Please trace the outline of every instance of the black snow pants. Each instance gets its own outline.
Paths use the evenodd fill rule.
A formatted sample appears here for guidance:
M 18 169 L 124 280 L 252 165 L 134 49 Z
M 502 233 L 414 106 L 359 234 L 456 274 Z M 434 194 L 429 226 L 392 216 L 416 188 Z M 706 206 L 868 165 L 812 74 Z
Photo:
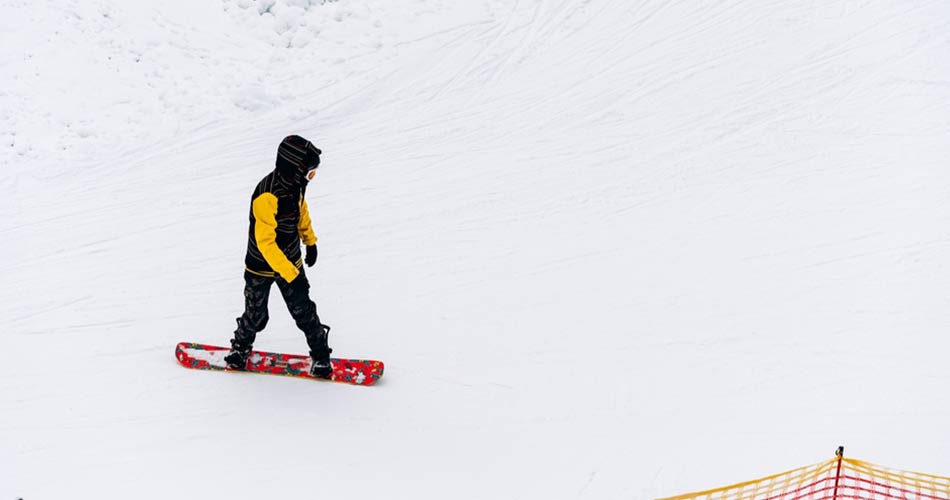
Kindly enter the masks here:
M 245 272 L 245 310 L 243 315 L 237 319 L 237 326 L 232 343 L 234 347 L 250 350 L 258 333 L 264 329 L 269 319 L 268 302 L 272 284 L 276 281 L 278 287 L 290 313 L 297 325 L 304 333 L 311 352 L 321 352 L 328 349 L 327 334 L 318 317 L 315 304 L 309 297 L 309 283 L 302 268 L 293 285 L 279 277 L 265 277 Z M 304 283 L 295 283 L 301 279 Z

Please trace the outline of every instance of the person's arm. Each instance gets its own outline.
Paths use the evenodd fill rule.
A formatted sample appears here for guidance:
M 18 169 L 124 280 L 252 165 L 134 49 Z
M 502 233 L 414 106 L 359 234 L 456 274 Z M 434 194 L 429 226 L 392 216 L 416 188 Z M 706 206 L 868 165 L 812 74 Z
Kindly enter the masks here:
M 277 198 L 271 193 L 263 193 L 252 202 L 252 209 L 255 219 L 254 235 L 258 249 L 272 269 L 288 282 L 292 282 L 299 274 L 297 268 L 284 254 L 276 243 L 276 231 L 277 227 L 276 216 L 278 204 Z
M 302 243 L 306 246 L 314 246 L 317 242 L 317 238 L 312 228 L 311 218 L 310 218 L 308 206 L 305 200 L 301 196 L 300 216 L 298 230 Z

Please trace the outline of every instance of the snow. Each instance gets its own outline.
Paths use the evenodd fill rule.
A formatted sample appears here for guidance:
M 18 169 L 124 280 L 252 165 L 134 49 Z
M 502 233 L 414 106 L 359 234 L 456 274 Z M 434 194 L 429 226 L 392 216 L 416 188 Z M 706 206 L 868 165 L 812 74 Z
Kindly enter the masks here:
M 950 5 L 942 1 L 721 2 L 488 0 L 457 2 L 434 0 L 13 1 L 0 17 L 0 198 L 5 369 L 0 381 L 0 498 L 256 498 L 275 493 L 333 498 L 654 498 L 745 480 L 824 460 L 842 443 L 847 455 L 895 467 L 950 476 L 947 340 L 950 239 Z M 384 380 L 372 388 L 185 370 L 173 358 L 177 341 L 226 344 L 243 306 L 242 273 L 249 195 L 273 165 L 277 143 L 290 132 L 312 139 L 324 152 L 322 168 L 308 192 L 321 258 L 308 273 L 336 355 L 386 361 Z M 275 292 L 258 349 L 304 353 L 305 344 Z

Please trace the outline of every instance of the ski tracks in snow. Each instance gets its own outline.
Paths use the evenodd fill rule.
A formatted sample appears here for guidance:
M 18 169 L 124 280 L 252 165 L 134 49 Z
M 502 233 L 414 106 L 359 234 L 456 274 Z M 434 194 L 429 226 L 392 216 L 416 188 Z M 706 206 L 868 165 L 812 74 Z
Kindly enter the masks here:
M 333 2 L 325 19 L 315 4 L 298 24 L 262 13 L 254 2 L 230 2 L 227 17 L 210 16 L 227 39 L 198 35 L 184 11 L 163 13 L 141 55 L 167 84 L 182 68 L 201 67 L 187 96 L 166 84 L 142 98 L 174 112 L 157 132 L 107 119 L 90 144 L 130 134 L 115 151 L 52 167 L 17 134 L 4 186 L 14 191 L 0 235 L 13 243 L 4 270 L 12 351 L 43 352 L 62 365 L 53 375 L 28 357 L 14 358 L 11 373 L 36 375 L 9 380 L 0 459 L 24 488 L 62 497 L 62 486 L 42 481 L 52 469 L 75 491 L 108 483 L 126 496 L 167 497 L 184 484 L 195 496 L 222 493 L 220 484 L 193 478 L 226 476 L 254 450 L 257 480 L 237 494 L 258 497 L 279 483 L 295 494 L 320 486 L 328 496 L 346 495 L 358 483 L 365 495 L 426 498 L 570 498 L 656 497 L 718 484 L 768 439 L 784 452 L 762 460 L 764 471 L 806 462 L 843 436 L 895 457 L 908 442 L 922 443 L 914 454 L 936 471 L 949 467 L 947 443 L 932 439 L 943 427 L 947 406 L 934 397 L 946 384 L 937 332 L 947 326 L 947 143 L 950 94 L 944 2 L 565 1 L 414 2 L 410 4 Z M 176 365 L 170 351 L 177 340 L 227 341 L 239 308 L 249 190 L 272 165 L 274 145 L 289 131 L 313 138 L 326 153 L 308 197 L 321 245 L 318 265 L 308 271 L 321 316 L 335 327 L 330 341 L 338 352 L 386 360 L 386 381 L 374 391 L 259 378 L 187 373 Z M 304 340 L 276 301 L 260 344 L 276 350 L 301 351 Z M 2 140 L 41 102 L 28 95 L 0 130 Z M 313 469 L 313 450 L 333 450 L 334 461 Z M 134 63 L 124 59 L 118 71 L 138 89 Z M 120 45 L 128 31 L 153 25 L 132 23 L 110 38 Z M 207 61 L 208 51 L 239 49 L 221 61 Z M 873 404 L 885 393 L 896 398 L 892 409 Z M 222 99 L 193 99 L 200 88 Z M 97 55 L 131 54 L 119 45 Z M 69 132 L 66 153 L 81 150 Z M 332 34 L 357 30 L 337 45 Z M 80 42 L 99 51 L 101 39 Z M 126 18 L 117 4 L 107 14 Z

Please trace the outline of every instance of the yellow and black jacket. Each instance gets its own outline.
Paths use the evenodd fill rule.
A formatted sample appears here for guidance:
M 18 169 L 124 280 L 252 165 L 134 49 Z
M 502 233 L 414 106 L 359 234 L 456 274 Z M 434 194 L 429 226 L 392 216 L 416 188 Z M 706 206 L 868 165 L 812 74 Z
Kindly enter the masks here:
M 267 277 L 279 276 L 288 282 L 293 281 L 299 274 L 302 266 L 301 243 L 308 246 L 316 244 L 317 239 L 312 228 L 308 207 L 301 188 L 284 183 L 279 173 L 276 170 L 262 179 L 255 189 L 251 203 L 248 245 L 245 263 L 247 272 L 255 275 Z

